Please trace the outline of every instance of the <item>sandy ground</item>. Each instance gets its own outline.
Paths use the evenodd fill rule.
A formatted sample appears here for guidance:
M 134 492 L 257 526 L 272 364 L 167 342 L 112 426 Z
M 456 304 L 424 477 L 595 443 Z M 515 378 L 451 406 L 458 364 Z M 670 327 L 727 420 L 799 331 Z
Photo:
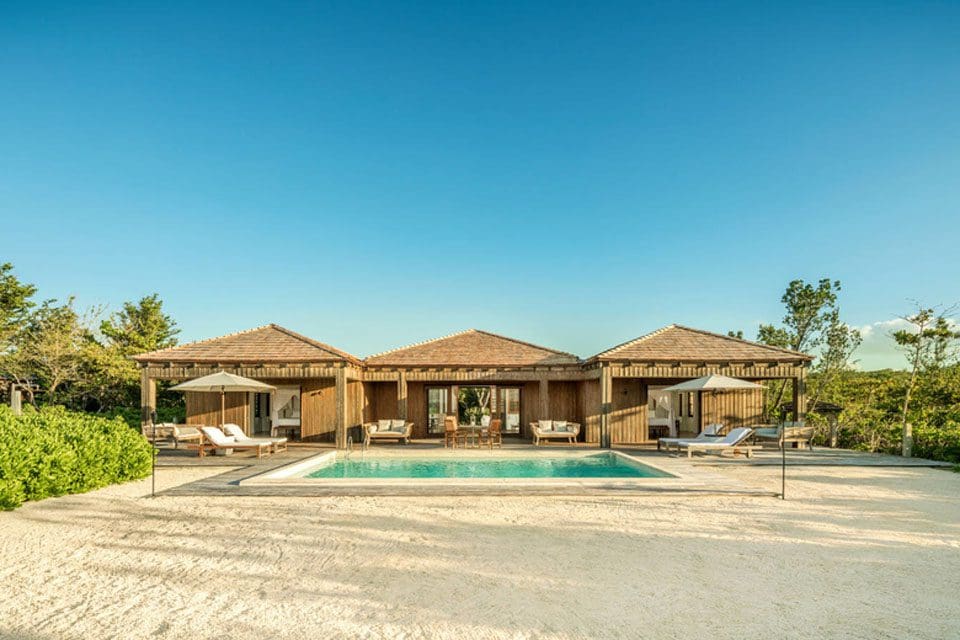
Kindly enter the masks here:
M 791 499 L 677 495 L 630 498 L 144 498 L 150 482 L 140 482 L 87 494 L 43 501 L 0 516 L 0 585 L 0 635 L 4 638 L 552 638 L 952 638 L 960 635 L 960 474 L 928 469 L 810 468 L 792 470 Z M 777 488 L 777 469 L 726 467 L 721 472 L 766 488 Z M 211 469 L 161 470 L 164 487 L 212 473 Z

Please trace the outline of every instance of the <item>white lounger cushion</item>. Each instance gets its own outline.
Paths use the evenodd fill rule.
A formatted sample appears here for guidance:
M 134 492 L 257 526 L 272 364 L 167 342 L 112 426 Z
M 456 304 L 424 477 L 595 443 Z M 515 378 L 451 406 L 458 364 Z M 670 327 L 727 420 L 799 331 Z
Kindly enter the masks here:
M 247 436 L 238 425 L 228 423 L 224 425 L 224 430 L 229 437 L 233 437 L 237 443 L 241 443 L 252 444 L 256 443 L 267 444 L 282 444 L 287 442 L 287 438 L 283 437 L 273 438 L 252 438 Z
M 723 439 L 708 441 L 694 441 L 679 443 L 680 447 L 684 448 L 692 446 L 698 449 L 707 448 L 723 448 L 732 447 L 740 443 L 752 434 L 754 430 L 744 427 L 731 430 Z
M 703 431 L 692 438 L 671 438 L 667 437 L 658 439 L 659 442 L 665 444 L 678 444 L 688 442 L 719 442 L 720 440 L 716 437 L 716 433 L 724 428 L 722 424 L 712 424 L 705 426 Z
M 231 436 L 226 436 L 220 429 L 215 427 L 204 426 L 200 428 L 206 438 L 217 447 L 228 447 L 232 444 L 236 444 L 236 439 Z

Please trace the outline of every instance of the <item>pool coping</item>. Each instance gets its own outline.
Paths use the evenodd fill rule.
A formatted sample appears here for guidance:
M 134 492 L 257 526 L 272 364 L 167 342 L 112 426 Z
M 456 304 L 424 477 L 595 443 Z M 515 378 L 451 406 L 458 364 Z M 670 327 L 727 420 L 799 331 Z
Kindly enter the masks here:
M 464 494 L 514 495 L 551 493 L 558 494 L 646 492 L 748 493 L 754 495 L 770 495 L 770 492 L 756 490 L 719 474 L 695 468 L 676 459 L 665 458 L 654 461 L 643 459 L 620 451 L 610 450 L 612 454 L 669 475 L 664 477 L 525 478 L 304 478 L 308 471 L 337 457 L 335 450 L 326 452 L 237 480 L 235 484 L 246 490 L 261 490 L 288 495 L 311 495 L 319 493 L 330 495 L 409 495 L 420 492 L 424 495 L 451 495 Z M 585 457 L 599 453 L 595 450 L 498 451 L 492 456 L 499 458 L 538 457 L 546 458 L 567 457 Z M 430 454 L 398 452 L 366 454 L 368 458 L 442 459 L 446 454 L 441 450 Z M 491 457 L 487 452 L 462 451 L 448 456 L 487 459 Z

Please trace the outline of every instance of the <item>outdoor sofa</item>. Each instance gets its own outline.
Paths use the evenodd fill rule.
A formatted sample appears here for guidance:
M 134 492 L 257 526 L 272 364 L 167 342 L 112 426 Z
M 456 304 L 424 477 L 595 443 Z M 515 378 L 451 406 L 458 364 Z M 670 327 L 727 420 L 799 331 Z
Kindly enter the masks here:
M 374 422 L 364 424 L 364 442 L 365 446 L 369 446 L 372 441 L 379 440 L 398 440 L 408 445 L 414 423 L 399 419 L 382 419 Z
M 580 424 L 578 423 L 560 420 L 542 420 L 530 423 L 531 432 L 535 446 L 539 446 L 541 441 L 554 440 L 565 440 L 572 445 L 575 442 L 580 430 Z

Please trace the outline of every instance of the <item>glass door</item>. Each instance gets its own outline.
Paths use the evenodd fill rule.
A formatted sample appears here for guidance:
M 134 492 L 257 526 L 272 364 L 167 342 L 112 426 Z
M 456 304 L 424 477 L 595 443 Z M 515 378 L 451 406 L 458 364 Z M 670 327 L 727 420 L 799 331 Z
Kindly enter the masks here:
M 502 422 L 502 432 L 505 434 L 519 435 L 520 431 L 521 410 L 520 407 L 520 388 L 512 387 L 499 387 L 497 407 L 499 410 L 498 414 Z
M 449 387 L 427 387 L 427 399 L 428 433 L 436 435 L 443 434 L 444 428 L 444 418 L 449 411 Z

